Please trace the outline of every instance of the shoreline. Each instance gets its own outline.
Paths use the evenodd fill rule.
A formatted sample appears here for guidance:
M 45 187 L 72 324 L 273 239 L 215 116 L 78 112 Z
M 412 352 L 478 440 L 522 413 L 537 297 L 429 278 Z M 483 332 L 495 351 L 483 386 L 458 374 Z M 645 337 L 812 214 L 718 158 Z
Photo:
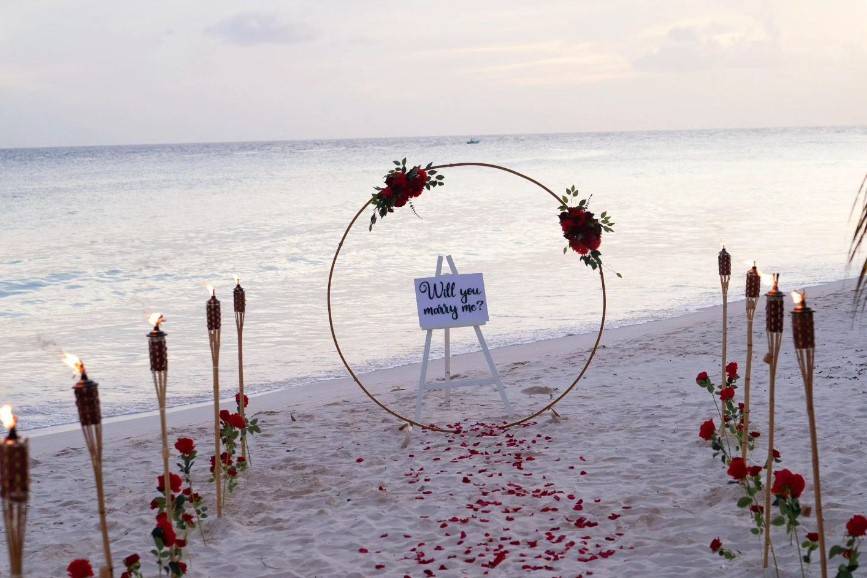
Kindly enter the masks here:
M 277 407 L 300 409 L 329 401 L 329 396 L 348 396 L 352 399 L 370 401 L 348 375 L 344 377 L 316 379 L 255 394 L 249 394 L 248 416 Z M 714 305 L 668 317 L 631 324 L 627 324 L 605 329 L 599 349 L 648 333 L 661 333 L 685 327 L 701 320 L 718 317 L 722 305 Z M 558 355 L 586 347 L 592 342 L 595 332 L 587 332 L 492 348 L 491 351 L 499 367 L 520 358 L 532 358 L 541 350 Z M 159 411 L 137 412 L 103 419 L 103 435 L 106 442 L 147 433 L 156 433 L 159 429 Z M 78 421 L 25 432 L 31 441 L 31 452 L 36 456 L 59 451 L 68 445 L 66 434 L 81 431 Z M 413 380 L 413 375 L 417 376 L 420 363 L 414 362 L 375 370 L 359 374 L 373 394 L 381 394 L 389 382 Z M 212 419 L 213 404 L 211 400 L 167 408 L 167 418 L 170 429 L 185 427 Z M 809 297 L 820 297 L 854 285 L 856 278 L 851 277 L 810 286 L 798 287 L 808 290 Z M 452 356 L 453 364 L 458 365 L 479 352 L 470 352 Z M 432 359 L 429 375 L 437 375 L 437 371 L 442 371 L 442 358 Z M 221 407 L 234 409 L 233 395 L 221 399 Z M 730 306 L 743 302 L 745 298 L 741 294 L 728 300 Z M 757 321 L 764 314 L 758 312 Z M 231 391 L 236 391 L 233 383 Z M 371 405 L 371 409 L 380 410 Z

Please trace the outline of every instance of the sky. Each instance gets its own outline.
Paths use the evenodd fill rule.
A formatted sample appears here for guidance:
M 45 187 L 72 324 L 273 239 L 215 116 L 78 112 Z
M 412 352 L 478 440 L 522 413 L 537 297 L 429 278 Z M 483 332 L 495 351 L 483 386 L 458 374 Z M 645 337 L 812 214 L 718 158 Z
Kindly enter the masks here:
M 396 0 L 234 1 L 153 0 L 145 2 L 35 0 L 0 4 L 0 147 L 349 138 L 368 137 L 793 126 L 867 125 L 867 3 L 862 0 L 596 1 L 493 0 L 433 1 Z

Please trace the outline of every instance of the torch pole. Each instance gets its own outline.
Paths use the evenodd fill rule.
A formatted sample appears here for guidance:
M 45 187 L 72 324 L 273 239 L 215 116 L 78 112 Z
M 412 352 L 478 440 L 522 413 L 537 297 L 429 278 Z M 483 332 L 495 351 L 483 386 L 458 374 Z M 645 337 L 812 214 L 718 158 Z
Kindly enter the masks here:
M 766 465 L 766 474 L 764 512 L 764 533 L 763 568 L 768 568 L 768 559 L 771 542 L 771 499 L 772 477 L 774 466 L 775 401 L 775 384 L 777 368 L 782 339 L 783 323 L 783 297 L 778 288 L 778 281 L 779 275 L 775 273 L 773 286 L 766 299 L 766 327 L 768 350 L 766 360 L 769 364 L 769 394 L 768 417 L 768 451 Z
M 100 578 L 113 578 L 113 565 L 107 524 L 103 475 L 103 441 L 101 417 L 101 409 L 98 384 L 89 378 L 80 359 L 73 365 L 81 376 L 73 389 L 83 435 L 91 460 L 97 496 L 97 506 L 102 537 L 104 560 L 105 564 L 100 570 Z
M 757 303 L 757 299 L 753 298 L 747 298 L 746 303 L 747 327 L 747 348 L 745 370 L 744 393 L 743 428 L 741 444 L 741 448 L 742 458 L 747 461 L 749 452 L 750 434 L 750 426 L 749 422 L 750 416 L 751 391 L 750 387 L 751 383 L 751 370 L 753 350 L 753 325 L 755 312 Z
M 219 362 L 220 338 L 220 329 L 216 329 L 209 332 L 209 337 L 212 360 L 212 370 L 214 405 L 214 437 L 215 453 L 214 472 L 216 492 L 217 514 L 218 518 L 222 516 L 223 497 L 222 488 L 222 470 L 223 466 L 221 454 L 220 419 L 219 415 L 220 409 Z
M 149 321 L 153 326 L 152 332 L 147 333 L 150 364 L 160 415 L 162 450 L 164 495 L 166 512 L 169 520 L 172 520 L 172 497 L 169 458 L 169 450 L 166 411 L 167 391 L 167 373 L 168 363 L 166 339 L 166 333 L 159 328 L 164 319 L 161 314 L 156 313 L 151 316 Z
M 731 257 L 724 246 L 718 256 L 718 267 L 720 279 L 722 296 L 722 348 L 721 371 L 722 378 L 721 383 L 724 388 L 727 383 L 727 374 L 726 370 L 727 360 L 727 322 L 728 302 L 727 298 L 731 272 Z M 723 402 L 721 414 L 721 430 L 723 436 L 727 432 L 726 422 L 726 404 Z
M 170 456 L 169 450 L 166 409 L 167 401 L 167 378 L 166 371 L 156 371 L 152 373 L 159 407 L 161 430 L 163 471 L 164 481 L 164 492 L 165 506 L 168 518 L 172 520 L 172 512 L 173 508 L 169 460 Z
M 239 390 L 239 396 L 238 405 L 240 414 L 246 425 L 245 406 L 244 372 L 243 359 L 243 332 L 245 316 L 245 312 L 241 312 L 235 311 L 235 319 L 237 331 L 238 347 L 238 368 Z M 241 431 L 241 444 L 242 456 L 249 465 L 246 429 Z
M 813 312 L 806 304 L 806 293 L 793 293 L 797 301 L 796 306 L 792 313 L 792 330 L 799 366 L 805 389 L 805 396 L 811 446 L 813 483 L 820 556 L 822 578 L 828 578 L 823 509 L 822 503 L 819 454 L 813 398 L 814 364 L 815 342 L 814 331 Z

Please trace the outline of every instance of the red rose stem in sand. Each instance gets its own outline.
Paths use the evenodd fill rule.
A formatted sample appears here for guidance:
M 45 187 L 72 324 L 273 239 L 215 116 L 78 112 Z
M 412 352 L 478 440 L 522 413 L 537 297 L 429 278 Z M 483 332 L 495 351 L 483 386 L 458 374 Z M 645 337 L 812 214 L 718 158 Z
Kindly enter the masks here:
M 795 348 L 804 385 L 812 454 L 812 462 L 813 484 L 817 526 L 819 537 L 819 546 L 822 578 L 827 578 L 828 574 L 826 553 L 824 523 L 821 490 L 819 455 L 817 439 L 817 432 L 813 400 L 814 354 L 815 346 L 813 310 L 808 307 L 806 301 L 806 291 L 792 293 L 795 306 L 792 312 L 792 330 Z
M 169 451 L 166 412 L 167 380 L 167 356 L 166 333 L 162 331 L 160 326 L 166 320 L 161 313 L 153 313 L 149 319 L 149 324 L 154 328 L 148 334 L 150 367 L 152 372 L 156 395 L 158 400 L 161 427 L 164 488 L 164 494 L 166 509 L 169 519 L 171 519 L 172 505 L 172 499 L 170 478 Z
M 16 430 L 17 419 L 13 414 L 11 406 L 5 405 L 0 410 L 0 419 L 8 433 L 2 444 L 0 455 L 0 494 L 2 498 L 11 576 L 19 578 L 23 575 L 23 551 L 26 525 L 27 503 L 29 499 L 29 450 L 27 440 L 19 437 Z
M 67 353 L 63 355 L 65 363 L 73 369 L 78 379 L 73 388 L 76 404 L 84 438 L 90 455 L 97 493 L 97 500 L 99 519 L 103 543 L 103 549 L 105 565 L 100 569 L 100 578 L 113 577 L 113 566 L 106 517 L 105 498 L 103 480 L 103 441 L 101 419 L 101 411 L 98 384 L 88 378 L 84 364 L 77 356 Z
M 784 320 L 784 297 L 778 287 L 779 274 L 773 274 L 773 286 L 766 296 L 766 330 L 768 346 L 768 352 L 764 360 L 769 364 L 768 443 L 768 453 L 766 465 L 766 476 L 764 514 L 765 518 L 764 530 L 763 568 L 767 568 L 771 537 L 770 533 L 771 525 L 771 491 L 774 460 L 775 398 L 775 383 L 777 366 L 781 344 Z
M 220 422 L 219 357 L 221 325 L 221 315 L 220 302 L 215 295 L 215 290 L 212 286 L 208 285 L 209 298 L 206 304 L 206 318 L 212 361 L 214 410 L 214 476 L 216 491 L 216 506 L 218 518 L 222 516 L 222 495 L 221 476 L 223 465 L 221 455 Z
M 749 427 L 750 409 L 750 399 L 751 371 L 753 348 L 753 323 L 761 286 L 761 277 L 755 264 L 747 271 L 745 296 L 747 323 L 747 342 L 746 365 L 744 383 L 744 394 L 743 427 L 741 445 L 742 458 L 748 462 L 750 431 Z
M 243 361 L 243 331 L 245 318 L 246 302 L 245 292 L 240 283 L 240 277 L 235 274 L 235 287 L 233 293 L 235 318 L 237 333 L 238 344 L 237 348 L 238 352 L 238 370 L 239 392 L 238 403 L 240 416 L 244 418 L 246 424 L 245 409 L 245 399 Z M 249 463 L 247 448 L 246 428 L 241 434 L 241 441 L 242 457 Z
M 722 382 L 724 387 L 727 383 L 727 374 L 726 370 L 727 360 L 727 297 L 731 272 L 731 257 L 723 245 L 718 257 L 718 268 L 721 286 L 723 307 L 722 312 Z M 723 404 L 722 411 L 722 422 L 720 430 L 724 433 L 726 430 L 725 423 L 726 411 L 725 404 Z

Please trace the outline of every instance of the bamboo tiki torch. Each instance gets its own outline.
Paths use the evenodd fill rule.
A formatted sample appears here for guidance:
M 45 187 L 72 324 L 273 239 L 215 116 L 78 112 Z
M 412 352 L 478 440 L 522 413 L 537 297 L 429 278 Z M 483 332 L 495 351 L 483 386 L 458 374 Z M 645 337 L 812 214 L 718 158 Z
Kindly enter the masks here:
M 105 566 L 100 570 L 100 578 L 113 578 L 113 565 L 107 524 L 103 478 L 103 442 L 101 418 L 101 411 L 98 386 L 96 382 L 89 379 L 83 362 L 76 356 L 67 353 L 64 360 L 76 373 L 79 377 L 78 381 L 73 388 L 81 426 L 84 438 L 90 455 L 97 493 L 97 500 L 99 519 L 102 536 Z
M 746 364 L 744 382 L 744 395 L 743 428 L 741 446 L 742 457 L 746 463 L 748 459 L 750 437 L 750 428 L 749 421 L 750 417 L 751 383 L 751 371 L 753 348 L 753 323 L 761 286 L 761 277 L 754 262 L 753 267 L 746 272 L 746 292 L 747 342 Z
M 166 413 L 167 379 L 167 356 L 166 335 L 159 326 L 166 320 L 161 313 L 153 313 L 149 319 L 149 323 L 154 327 L 148 335 L 150 366 L 152 373 L 160 414 L 162 445 L 164 495 L 166 511 L 169 519 L 171 520 L 173 507 L 172 500 L 169 458 L 169 450 Z
M 11 406 L 5 405 L 0 410 L 0 419 L 8 433 L 0 448 L 0 494 L 2 498 L 11 576 L 15 578 L 23 577 L 23 554 L 26 525 L 27 507 L 29 496 L 29 449 L 27 440 L 19 437 L 16 430 L 17 419 L 13 414 Z
M 212 361 L 214 408 L 214 444 L 215 448 L 214 471 L 214 477 L 216 489 L 216 506 L 218 518 L 222 516 L 222 490 L 221 475 L 223 466 L 221 453 L 220 420 L 219 358 L 221 325 L 221 316 L 220 301 L 215 297 L 215 288 L 208 286 L 210 297 L 206 304 L 206 317 Z
M 777 366 L 781 344 L 784 320 L 784 297 L 778 287 L 779 274 L 773 274 L 773 286 L 766 296 L 766 327 L 768 350 L 765 360 L 769 365 L 768 442 L 768 452 L 766 466 L 766 482 L 765 487 L 763 568 L 767 568 L 771 537 L 771 497 L 772 477 L 774 466 L 775 395 L 775 383 Z
M 822 578 L 828 578 L 824 523 L 821 492 L 819 455 L 813 397 L 814 355 L 815 347 L 813 310 L 806 305 L 806 292 L 792 292 L 795 305 L 792 315 L 792 330 L 796 352 L 805 389 L 805 395 L 812 455 L 812 465 L 813 481 L 817 526 L 819 537 L 819 546 Z
M 726 387 L 727 379 L 726 367 L 727 361 L 727 312 L 728 306 L 727 299 L 731 270 L 731 257 L 723 245 L 723 247 L 718 256 L 718 266 L 721 286 L 723 307 L 722 310 L 722 360 L 721 364 L 722 372 L 722 387 Z M 725 402 L 722 405 L 722 419 L 721 430 L 724 434 L 726 430 L 726 411 Z
M 246 424 L 245 409 L 244 371 L 243 364 L 243 332 L 245 317 L 246 301 L 244 289 L 240 286 L 240 278 L 236 274 L 235 279 L 236 285 L 233 292 L 235 318 L 237 333 L 238 345 L 237 349 L 238 353 L 238 369 L 239 391 L 238 401 L 239 413 Z M 241 434 L 241 443 L 242 457 L 249 463 L 247 444 L 246 428 Z

